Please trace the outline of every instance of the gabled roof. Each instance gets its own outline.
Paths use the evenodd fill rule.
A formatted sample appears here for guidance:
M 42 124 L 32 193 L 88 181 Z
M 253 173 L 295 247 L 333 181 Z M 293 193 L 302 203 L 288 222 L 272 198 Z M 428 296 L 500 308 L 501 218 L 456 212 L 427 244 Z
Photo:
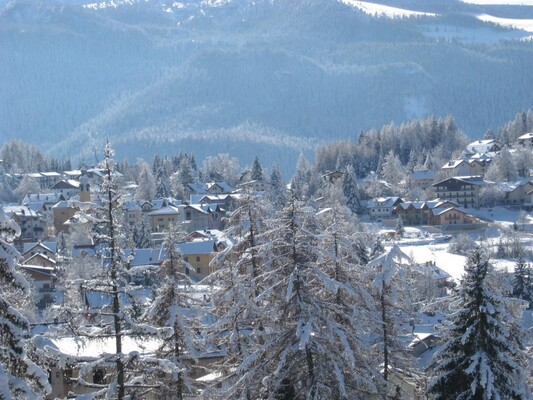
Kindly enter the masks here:
M 367 208 L 385 207 L 393 207 L 397 204 L 403 201 L 400 197 L 395 196 L 393 197 L 377 198 L 369 201 L 367 205 Z
M 524 140 L 533 139 L 533 132 L 529 132 L 531 133 L 527 133 L 518 137 L 517 140 Z
M 207 189 L 208 191 L 212 189 L 214 186 L 218 186 L 222 191 L 226 193 L 230 193 L 234 191 L 235 189 L 224 181 L 219 181 L 215 182 L 211 182 L 206 184 Z
M 70 179 L 68 180 L 61 180 L 50 188 L 56 190 L 61 189 L 79 189 L 80 185 L 79 181 L 74 180 Z
M 35 211 L 24 205 L 15 205 L 11 206 L 5 206 L 3 207 L 4 211 L 4 213 L 10 217 L 11 218 L 15 215 L 18 217 L 22 217 L 26 218 L 30 217 L 33 218 L 37 218 L 41 217 L 41 214 Z
M 501 148 L 502 144 L 500 142 L 495 139 L 488 139 L 486 140 L 480 140 L 470 143 L 466 148 L 467 150 L 475 152 L 486 153 L 492 152 L 497 149 Z
M 24 265 L 31 265 L 33 259 L 33 262 L 35 262 L 34 260 L 41 258 L 50 263 L 55 265 L 56 263 L 56 261 L 49 257 L 43 254 L 39 253 L 33 255 L 23 262 Z
M 464 208 L 458 207 L 449 207 L 447 208 L 437 208 L 431 209 L 432 214 L 436 216 L 437 216 L 441 215 L 450 211 L 456 211 L 466 215 L 470 215 Z
M 57 246 L 56 242 L 38 242 L 36 243 L 24 243 L 23 246 L 23 251 L 22 255 L 23 255 L 35 249 L 40 247 L 42 249 L 55 254 L 57 247 Z
M 176 215 L 180 213 L 178 207 L 171 206 L 167 206 L 150 212 L 147 214 L 148 216 L 167 215 Z
M 482 176 L 476 175 L 478 176 L 459 176 L 447 178 L 438 182 L 433 184 L 432 186 L 438 186 L 448 181 L 458 181 L 465 184 L 471 185 L 482 186 L 493 183 L 494 182 L 486 181 Z

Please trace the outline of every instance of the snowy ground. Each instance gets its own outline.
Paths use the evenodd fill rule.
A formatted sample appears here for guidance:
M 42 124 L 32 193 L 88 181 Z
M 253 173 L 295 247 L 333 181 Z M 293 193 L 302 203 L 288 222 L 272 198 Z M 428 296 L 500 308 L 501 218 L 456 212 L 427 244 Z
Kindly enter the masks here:
M 393 7 L 379 4 L 371 3 L 363 1 L 347 0 L 339 0 L 345 4 L 357 8 L 362 11 L 370 15 L 375 16 L 382 16 L 390 18 L 398 18 L 416 16 L 437 16 L 433 13 L 428 13 Z

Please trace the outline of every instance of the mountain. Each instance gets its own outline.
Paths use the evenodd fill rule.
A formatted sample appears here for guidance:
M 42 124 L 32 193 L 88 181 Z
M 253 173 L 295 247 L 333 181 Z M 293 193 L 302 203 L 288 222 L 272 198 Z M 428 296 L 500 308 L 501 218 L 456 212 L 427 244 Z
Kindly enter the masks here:
M 26 0 L 4 3 L 0 9 L 0 53 L 5 56 L 0 66 L 0 137 L 3 142 L 16 137 L 35 143 L 56 157 L 90 158 L 110 138 L 121 156 L 150 158 L 153 153 L 174 154 L 180 151 L 193 151 L 201 161 L 204 156 L 226 151 L 248 164 L 259 153 L 267 164 L 278 161 L 287 171 L 301 151 L 311 155 L 317 143 L 340 138 L 357 138 L 359 132 L 393 121 L 397 123 L 434 114 L 438 116 L 454 115 L 459 126 L 472 138 L 479 138 L 489 128 L 497 128 L 520 111 L 533 106 L 533 51 L 528 22 L 533 16 L 532 6 L 470 4 L 454 0 L 383 0 L 375 3 L 349 0 L 198 0 L 171 2 L 152 0 L 131 0 L 91 3 L 75 0 L 52 3 Z

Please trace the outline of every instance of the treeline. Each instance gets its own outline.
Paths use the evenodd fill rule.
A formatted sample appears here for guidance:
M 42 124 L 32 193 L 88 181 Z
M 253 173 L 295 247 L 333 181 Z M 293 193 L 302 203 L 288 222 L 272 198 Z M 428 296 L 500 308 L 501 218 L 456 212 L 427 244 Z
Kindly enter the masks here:
M 437 118 L 431 116 L 425 119 L 410 121 L 401 125 L 389 124 L 377 129 L 361 132 L 357 141 L 339 141 L 322 145 L 316 151 L 315 165 L 318 171 L 323 172 L 339 169 L 344 169 L 347 165 L 351 165 L 358 177 L 365 177 L 371 172 L 380 170 L 387 155 L 391 152 L 397 156 L 403 165 L 412 171 L 415 167 L 424 166 L 430 169 L 437 169 L 456 152 L 463 149 L 467 145 L 468 140 L 455 123 L 453 117 Z

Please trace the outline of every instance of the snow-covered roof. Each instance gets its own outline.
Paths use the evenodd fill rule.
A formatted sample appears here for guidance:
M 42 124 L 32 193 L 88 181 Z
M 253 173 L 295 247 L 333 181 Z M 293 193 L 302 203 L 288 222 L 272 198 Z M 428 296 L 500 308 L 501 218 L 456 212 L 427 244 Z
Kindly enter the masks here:
M 502 191 L 507 193 L 511 193 L 512 192 L 518 188 L 525 185 L 530 184 L 532 183 L 530 179 L 523 179 L 513 182 L 500 182 L 495 185 Z
M 473 152 L 486 153 L 497 151 L 501 148 L 501 143 L 495 139 L 487 139 L 485 140 L 479 140 L 471 143 L 465 148 L 468 150 Z
M 24 243 L 23 246 L 23 250 L 22 254 L 24 254 L 37 247 L 40 247 L 50 252 L 55 253 L 57 249 L 57 243 L 55 242 L 50 241 L 48 242 L 40 242 Z
M 432 214 L 436 216 L 438 216 L 450 211 L 456 211 L 467 215 L 471 215 L 463 208 L 459 207 L 449 207 L 445 208 L 437 208 L 431 209 Z
M 383 207 L 393 207 L 397 202 L 401 202 L 403 200 L 399 197 L 396 196 L 392 197 L 383 197 L 374 199 L 369 201 L 367 205 L 367 208 Z
M 49 257 L 43 254 L 39 253 L 37 253 L 28 258 L 25 262 L 24 260 L 24 265 L 31 265 L 33 260 L 40 258 L 41 258 L 52 264 L 56 264 L 56 261 Z
M 177 246 L 181 252 L 183 256 L 192 255 L 199 255 L 203 254 L 205 255 L 210 254 L 215 251 L 216 240 L 212 239 L 207 240 L 196 240 L 189 242 L 178 243 Z
M 179 214 L 179 208 L 172 206 L 167 206 L 148 213 L 148 216 L 167 215 L 174 215 Z
M 411 178 L 414 180 L 430 180 L 434 179 L 436 175 L 433 171 L 429 170 L 424 170 L 416 171 L 416 170 L 411 173 Z
M 51 187 L 51 189 L 56 189 L 54 190 L 61 189 L 79 189 L 80 185 L 81 184 L 77 181 L 72 179 L 67 179 L 69 180 L 61 180 Z
M 526 140 L 533 139 L 533 132 L 529 132 L 531 133 L 527 133 L 518 137 L 517 139 L 520 140 Z
M 211 182 L 206 184 L 207 190 L 209 190 L 215 186 L 221 187 L 220 188 L 221 190 L 227 193 L 233 192 L 235 189 L 227 183 L 223 181 L 219 181 L 215 182 Z
M 5 214 L 9 216 L 10 218 L 14 215 L 26 217 L 38 218 L 41 217 L 41 214 L 35 211 L 24 205 L 15 205 L 11 206 L 3 206 Z

